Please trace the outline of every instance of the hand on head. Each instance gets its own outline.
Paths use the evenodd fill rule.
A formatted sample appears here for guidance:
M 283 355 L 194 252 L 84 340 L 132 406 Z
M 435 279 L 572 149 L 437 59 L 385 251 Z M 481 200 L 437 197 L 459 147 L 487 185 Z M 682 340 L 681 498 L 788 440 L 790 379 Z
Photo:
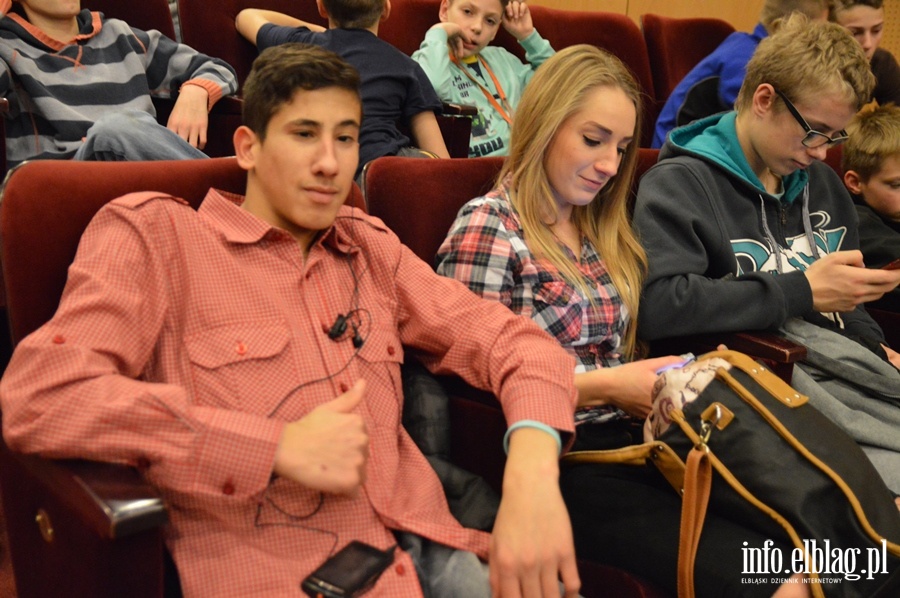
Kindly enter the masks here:
M 503 14 L 502 23 L 507 32 L 514 36 L 517 40 L 521 41 L 530 36 L 534 29 L 532 18 L 528 6 L 524 0 L 511 0 L 507 6 Z

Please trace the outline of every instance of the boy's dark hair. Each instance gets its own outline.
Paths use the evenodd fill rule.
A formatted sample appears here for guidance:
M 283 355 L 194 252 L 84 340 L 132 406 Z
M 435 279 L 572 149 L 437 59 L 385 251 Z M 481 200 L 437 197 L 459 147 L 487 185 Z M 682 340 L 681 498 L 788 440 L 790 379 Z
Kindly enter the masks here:
M 243 124 L 252 130 L 261 140 L 265 140 L 266 130 L 270 119 L 282 105 L 290 102 L 299 89 L 310 91 L 330 87 L 337 87 L 350 91 L 359 97 L 360 80 L 358 72 L 338 55 L 321 47 L 298 43 L 287 43 L 267 48 L 258 56 L 244 85 L 242 114 Z
M 883 0 L 831 0 L 829 8 L 829 20 L 835 21 L 837 13 L 859 6 L 866 6 L 877 10 L 883 8 Z
M 385 0 L 322 0 L 322 4 L 330 19 L 334 21 L 340 28 L 349 29 L 353 28 L 364 29 L 371 27 L 380 19 L 384 10 Z

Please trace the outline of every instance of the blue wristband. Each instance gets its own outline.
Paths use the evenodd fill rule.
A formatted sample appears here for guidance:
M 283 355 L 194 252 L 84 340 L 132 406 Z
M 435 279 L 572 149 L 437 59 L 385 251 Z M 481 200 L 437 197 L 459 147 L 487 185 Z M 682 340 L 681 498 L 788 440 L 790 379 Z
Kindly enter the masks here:
M 541 430 L 551 435 L 556 441 L 559 455 L 562 451 L 562 444 L 561 437 L 558 431 L 550 426 L 541 422 L 534 420 L 520 420 L 510 425 L 503 438 L 503 445 L 504 451 L 507 455 L 509 451 L 509 438 L 512 432 L 519 428 L 527 427 Z

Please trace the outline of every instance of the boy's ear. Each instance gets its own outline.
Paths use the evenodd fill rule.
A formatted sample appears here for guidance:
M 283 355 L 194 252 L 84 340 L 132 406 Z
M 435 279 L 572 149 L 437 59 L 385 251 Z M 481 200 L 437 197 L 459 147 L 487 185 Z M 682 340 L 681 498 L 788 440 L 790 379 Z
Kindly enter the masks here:
M 322 0 L 316 0 L 316 5 L 318 10 L 318 14 L 322 17 L 326 19 L 330 18 L 322 2 Z
M 848 170 L 843 174 L 843 179 L 846 186 L 851 193 L 858 195 L 862 195 L 862 191 L 863 182 L 860 176 L 856 171 Z
M 233 136 L 233 143 L 238 164 L 243 169 L 249 171 L 255 167 L 256 149 L 261 142 L 256 134 L 248 127 L 242 124 L 235 132 Z
M 391 11 L 391 4 L 390 0 L 385 0 L 383 10 L 379 21 L 384 21 L 388 19 Z M 316 0 L 319 1 L 321 0 Z
M 439 11 L 439 20 L 442 22 L 448 22 L 448 18 L 449 0 L 441 0 Z
M 761 83 L 753 94 L 752 103 L 752 111 L 760 117 L 771 110 L 775 102 L 776 95 L 773 86 L 767 83 Z

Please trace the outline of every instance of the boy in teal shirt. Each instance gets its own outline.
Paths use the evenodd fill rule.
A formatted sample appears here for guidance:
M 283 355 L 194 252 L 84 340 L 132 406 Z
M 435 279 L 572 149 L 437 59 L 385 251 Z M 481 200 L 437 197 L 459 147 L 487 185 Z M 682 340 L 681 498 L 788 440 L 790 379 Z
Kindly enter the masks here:
M 554 54 L 553 47 L 538 34 L 533 25 L 531 15 L 525 2 L 504 0 L 442 0 L 439 14 L 441 22 L 429 29 L 419 49 L 412 56 L 421 65 L 442 101 L 477 106 L 478 114 L 473 120 L 469 157 L 507 155 L 510 129 L 514 111 L 525 87 L 537 67 Z M 503 48 L 489 45 L 502 25 L 525 49 L 527 63 L 523 64 L 517 57 Z

